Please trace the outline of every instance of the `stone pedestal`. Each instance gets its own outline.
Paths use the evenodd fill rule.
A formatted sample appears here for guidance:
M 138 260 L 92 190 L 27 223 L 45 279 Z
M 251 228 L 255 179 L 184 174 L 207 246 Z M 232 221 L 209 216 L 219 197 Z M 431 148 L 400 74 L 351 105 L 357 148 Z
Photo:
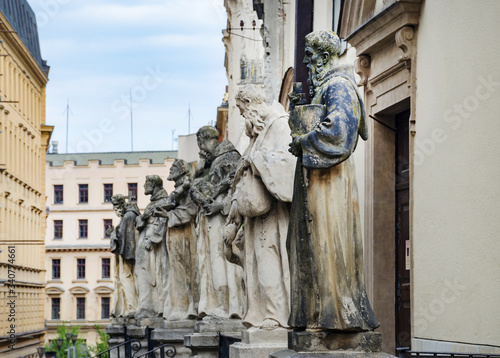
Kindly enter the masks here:
M 288 335 L 289 330 L 281 328 L 279 328 L 272 330 L 265 330 L 257 328 L 251 328 L 242 332 L 242 341 L 234 344 L 230 346 L 230 358 L 267 358 L 271 353 L 287 349 Z
M 190 357 L 192 351 L 184 346 L 184 336 L 194 333 L 195 320 L 184 320 L 182 321 L 164 321 L 162 324 L 162 328 L 156 328 L 152 333 L 152 339 L 156 341 L 161 345 L 166 344 L 170 344 L 175 347 L 176 353 L 175 357 L 185 358 Z
M 245 328 L 239 319 L 218 320 L 214 319 L 213 320 L 201 321 L 196 322 L 194 328 L 194 333 L 184 336 L 184 345 L 192 351 L 190 357 L 216 358 L 218 357 L 219 337 L 219 333 L 237 337 L 241 337 L 241 333 Z
M 278 351 L 269 355 L 270 358 L 300 358 L 304 357 L 314 358 L 318 357 L 353 358 L 392 358 L 394 356 L 381 352 L 381 348 L 382 338 L 380 333 L 374 332 L 355 332 L 349 333 L 345 332 L 327 331 L 314 332 L 304 331 L 296 331 L 288 333 L 288 350 Z

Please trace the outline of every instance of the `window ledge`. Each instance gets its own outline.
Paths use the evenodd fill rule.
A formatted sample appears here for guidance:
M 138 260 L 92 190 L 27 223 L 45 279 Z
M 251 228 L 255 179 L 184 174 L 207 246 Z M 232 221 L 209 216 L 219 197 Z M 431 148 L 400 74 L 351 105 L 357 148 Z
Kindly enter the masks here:
M 75 279 L 77 280 L 72 280 L 72 283 L 87 283 L 89 282 L 85 279 Z
M 64 282 L 60 279 L 51 279 L 46 282 L 48 283 L 62 283 Z
M 110 278 L 100 278 L 102 279 L 98 279 L 97 282 L 101 282 L 110 283 L 114 281 Z

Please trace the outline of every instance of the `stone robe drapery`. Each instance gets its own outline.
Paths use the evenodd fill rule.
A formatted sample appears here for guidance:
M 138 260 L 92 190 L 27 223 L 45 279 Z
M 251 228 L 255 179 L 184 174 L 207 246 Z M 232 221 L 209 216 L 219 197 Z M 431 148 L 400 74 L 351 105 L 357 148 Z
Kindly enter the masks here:
M 227 190 L 217 196 L 216 200 L 225 203 L 222 211 L 206 217 L 201 207 L 197 218 L 198 224 L 198 240 L 197 247 L 200 281 L 200 299 L 198 309 L 200 317 L 211 316 L 222 318 L 241 318 L 244 312 L 243 301 L 243 290 L 242 286 L 243 274 L 241 268 L 228 262 L 224 255 L 223 230 L 230 206 L 230 196 Z M 234 174 L 240 155 L 232 144 L 228 140 L 217 145 L 207 178 L 214 191 L 224 181 L 228 181 Z
M 197 212 L 197 206 L 192 200 L 188 193 L 183 193 L 178 205 L 168 212 L 167 231 L 167 242 L 166 240 L 169 264 L 169 273 L 168 277 L 163 317 L 168 320 L 179 320 L 193 318 L 197 318 L 198 289 L 197 270 L 196 237 L 194 222 Z
M 134 315 L 137 302 L 137 296 L 134 275 L 136 239 L 135 221 L 136 217 L 140 214 L 137 206 L 134 204 L 127 207 L 125 214 L 118 225 L 111 234 L 111 238 L 112 246 L 116 249 L 112 250 L 115 255 L 114 306 L 111 315 L 114 317 L 125 317 Z
M 146 208 L 143 215 L 140 217 L 144 223 L 143 227 L 138 227 L 139 231 L 139 238 L 136 250 L 136 256 L 135 275 L 138 298 L 136 314 L 136 318 L 151 317 L 161 316 L 163 312 L 168 269 L 167 271 L 167 256 L 165 244 L 166 232 L 166 218 L 161 218 L 153 216 L 155 208 L 167 206 L 167 195 L 165 190 L 161 189 L 151 197 L 151 201 Z M 152 246 L 150 252 L 145 249 L 149 241 Z
M 355 169 L 351 155 L 357 143 L 358 133 L 366 139 L 362 103 L 355 88 L 352 68 L 336 68 L 317 84 L 312 104 L 322 104 L 326 106 L 326 117 L 310 132 L 298 138 L 303 151 L 297 162 L 287 244 L 290 262 L 291 288 L 291 312 L 289 323 L 293 328 L 309 328 L 354 331 L 372 330 L 379 325 L 368 300 L 365 288 L 363 265 L 363 247 Z
M 240 186 L 246 175 L 254 175 L 255 179 L 263 183 L 268 196 L 273 200 L 270 208 L 256 208 L 258 212 L 267 211 L 260 215 L 244 216 L 244 270 L 247 293 L 246 299 L 247 312 L 242 322 L 247 326 L 261 327 L 265 319 L 272 319 L 279 323 L 282 327 L 286 327 L 290 309 L 289 301 L 290 297 L 289 272 L 288 256 L 286 250 L 286 240 L 288 228 L 290 203 L 292 199 L 293 187 L 292 179 L 294 171 L 295 157 L 288 152 L 288 144 L 290 140 L 290 131 L 287 124 L 288 116 L 281 105 L 275 102 L 271 117 L 266 119 L 264 128 L 255 139 L 251 139 L 249 146 L 243 155 L 235 180 L 235 190 L 231 199 L 238 205 L 238 199 L 242 193 Z M 256 206 L 267 201 L 256 197 L 252 196 Z M 253 193 L 244 193 L 248 196 Z

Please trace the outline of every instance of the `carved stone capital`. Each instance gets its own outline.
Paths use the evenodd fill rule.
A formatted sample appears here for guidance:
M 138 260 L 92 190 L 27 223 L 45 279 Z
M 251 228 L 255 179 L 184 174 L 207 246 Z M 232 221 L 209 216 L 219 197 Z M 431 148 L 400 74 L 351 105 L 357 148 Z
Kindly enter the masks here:
M 399 57 L 399 62 L 407 62 L 407 65 L 409 65 L 409 61 L 411 61 L 414 51 L 415 41 L 415 32 L 412 26 L 405 26 L 396 32 L 395 36 L 395 40 L 396 44 L 404 53 Z
M 370 75 L 370 70 L 371 60 L 369 56 L 365 55 L 361 55 L 356 59 L 354 65 L 356 73 L 360 76 L 360 81 L 357 86 L 365 86 L 367 83 L 368 79 Z

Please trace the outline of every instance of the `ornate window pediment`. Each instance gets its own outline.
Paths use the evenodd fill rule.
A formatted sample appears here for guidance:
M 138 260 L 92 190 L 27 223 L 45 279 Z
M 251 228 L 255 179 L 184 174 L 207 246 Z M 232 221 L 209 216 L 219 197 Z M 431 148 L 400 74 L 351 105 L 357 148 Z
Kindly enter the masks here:
M 68 290 L 74 295 L 81 294 L 86 294 L 90 291 L 86 286 L 81 285 L 79 286 L 72 287 L 71 289 Z
M 58 286 L 51 286 L 46 288 L 46 294 L 49 295 L 60 295 L 64 293 L 65 291 L 62 287 Z
M 115 291 L 114 290 L 111 286 L 107 285 L 101 285 L 96 287 L 95 286 L 94 290 L 98 295 L 111 294 Z

